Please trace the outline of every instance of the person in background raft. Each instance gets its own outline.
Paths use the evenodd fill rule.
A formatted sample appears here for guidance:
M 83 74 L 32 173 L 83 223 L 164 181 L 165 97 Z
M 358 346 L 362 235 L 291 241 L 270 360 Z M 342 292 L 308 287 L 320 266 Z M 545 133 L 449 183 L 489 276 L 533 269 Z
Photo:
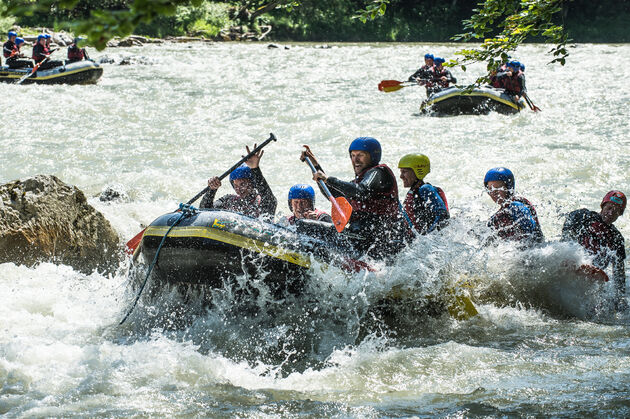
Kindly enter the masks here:
M 527 245 L 544 242 L 544 238 L 535 209 L 527 199 L 515 196 L 514 191 L 515 182 L 513 173 L 509 169 L 502 167 L 498 167 L 489 170 L 485 175 L 484 184 L 487 192 L 495 203 L 501 207 L 489 220 L 488 224 L 495 232 L 496 236 L 502 239 L 517 241 Z
M 19 59 L 21 58 L 25 58 L 25 55 L 20 52 L 21 45 L 25 43 L 25 39 L 18 37 L 15 42 L 15 53 L 11 57 L 7 58 L 7 64 L 11 69 L 26 68 L 32 68 L 33 64 L 32 60 L 28 59 Z
M 301 160 L 309 157 L 317 170 L 313 175 L 313 180 L 317 181 L 321 180 L 325 182 L 334 197 L 342 196 L 347 198 L 353 210 L 349 223 L 344 232 L 349 236 L 355 250 L 378 259 L 390 258 L 404 247 L 409 230 L 401 214 L 397 183 L 394 173 L 387 165 L 380 163 L 382 151 L 380 143 L 373 137 L 360 137 L 351 142 L 348 150 L 356 178 L 348 182 L 326 175 L 307 145 L 301 155 Z
M 37 64 L 50 57 L 51 52 L 48 47 L 46 41 L 46 35 L 40 34 L 37 39 L 37 41 L 33 48 L 32 54 L 32 58 L 35 62 Z M 44 70 L 63 65 L 63 61 L 51 60 L 50 59 L 40 65 L 39 70 Z
M 324 212 L 315 208 L 315 194 L 314 190 L 310 185 L 302 184 L 296 184 L 290 188 L 288 195 L 288 205 L 293 215 L 287 217 L 287 224 L 294 225 L 298 219 L 307 219 L 332 223 L 332 219 L 331 216 Z
M 432 89 L 431 93 L 433 93 L 449 87 L 449 84 L 455 84 L 457 81 L 448 68 L 444 68 L 442 65 L 445 61 L 445 59 L 440 57 L 435 57 L 434 78 L 434 83 L 435 87 Z
M 627 204 L 627 198 L 621 191 L 613 190 L 605 195 L 600 205 L 600 212 L 591 211 L 585 208 L 574 211 L 568 214 L 562 229 L 562 240 L 576 242 L 594 256 L 593 264 L 601 269 L 605 269 L 612 264 L 616 293 L 615 303 L 620 310 L 626 307 L 624 297 L 626 292 L 625 263 L 626 254 L 624 237 L 613 224 L 624 212 Z
M 261 150 L 250 158 L 242 165 L 230 173 L 229 180 L 236 193 L 224 196 L 215 202 L 214 200 L 217 190 L 221 186 L 221 182 L 218 177 L 213 177 L 208 180 L 208 185 L 210 189 L 203 197 L 200 204 L 200 208 L 214 208 L 236 212 L 252 217 L 256 218 L 261 216 L 268 219 L 274 216 L 277 204 L 277 200 L 264 177 L 259 166 L 259 162 L 265 151 Z M 247 154 L 250 153 L 249 147 L 246 147 Z M 254 144 L 254 148 L 258 145 Z
M 510 61 L 505 68 L 502 67 L 495 76 L 491 77 L 491 83 L 493 87 L 504 89 L 506 94 L 510 95 L 515 103 L 518 103 L 523 92 L 526 92 L 525 85 L 524 75 L 520 68 L 521 66 L 520 62 L 516 61 Z
M 430 161 L 428 157 L 422 154 L 407 154 L 400 159 L 398 166 L 400 170 L 400 177 L 403 181 L 403 185 L 410 188 L 403 204 L 403 214 L 415 232 L 423 235 L 442 228 L 448 223 L 449 216 L 448 206 L 445 195 L 442 189 L 425 182 L 423 180 L 430 171 Z
M 15 55 L 15 42 L 18 35 L 16 32 L 12 30 L 8 32 L 8 39 L 3 45 L 3 55 L 5 59 L 7 59 L 12 56 Z
M 419 69 L 409 77 L 408 81 L 413 81 L 418 83 L 427 87 L 427 89 L 433 85 L 432 81 L 434 77 L 433 73 L 434 65 L 434 57 L 432 54 L 428 53 L 424 55 L 424 60 L 425 64 Z
M 73 43 L 68 46 L 67 57 L 69 63 L 85 60 L 89 60 L 89 57 L 85 48 L 79 48 L 79 45 L 84 38 L 77 37 L 73 39 Z

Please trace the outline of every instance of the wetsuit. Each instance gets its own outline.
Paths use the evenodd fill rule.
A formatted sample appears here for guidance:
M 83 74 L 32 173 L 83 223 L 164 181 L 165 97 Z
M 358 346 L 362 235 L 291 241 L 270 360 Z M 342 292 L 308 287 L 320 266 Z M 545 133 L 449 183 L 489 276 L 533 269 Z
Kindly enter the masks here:
M 330 215 L 320 210 L 314 209 L 316 216 L 315 220 L 323 222 L 332 223 L 332 219 Z M 287 223 L 290 225 L 294 225 L 298 219 L 294 216 L 296 215 L 292 215 L 288 217 L 287 218 Z
M 3 55 L 5 59 L 6 59 L 12 56 L 14 51 L 16 50 L 16 46 L 14 42 L 10 40 L 7 40 L 3 45 Z
M 449 84 L 454 84 L 458 81 L 453 76 L 449 69 L 442 67 L 439 69 L 435 66 L 434 73 L 434 83 L 436 87 L 434 88 L 434 92 L 436 92 L 449 87 Z M 445 81 L 440 78 L 447 77 Z
M 32 59 L 36 62 L 34 63 L 39 63 L 45 59 L 50 56 L 51 52 L 46 46 L 42 46 L 39 42 L 33 48 L 32 55 Z M 38 69 L 40 70 L 44 70 L 63 65 L 64 64 L 62 61 L 54 60 L 49 60 L 43 63 Z
M 410 76 L 408 80 L 409 81 L 422 81 L 426 82 L 427 81 L 431 81 L 433 78 L 434 66 L 432 66 L 424 65 Z
M 390 168 L 382 164 L 365 169 L 350 182 L 343 181 L 334 177 L 328 177 L 326 182 L 333 196 L 343 196 L 347 198 L 353 209 L 349 224 L 343 232 L 352 236 L 350 239 L 356 251 L 380 259 L 388 258 L 395 255 L 404 245 L 409 233 L 409 229 L 404 220 L 400 208 L 396 179 Z M 321 166 L 316 168 L 321 171 Z
M 530 245 L 534 243 L 541 243 L 545 240 L 540 226 L 535 209 L 529 201 L 521 197 L 512 197 L 509 201 L 505 202 L 489 221 L 488 226 L 494 229 L 498 237 L 505 240 L 511 240 L 521 242 L 526 245 Z
M 605 223 L 599 213 L 583 208 L 572 212 L 568 214 L 562 229 L 562 240 L 576 242 L 586 249 L 590 253 L 594 256 L 593 264 L 602 269 L 607 268 L 609 264 L 612 264 L 614 281 L 619 296 L 625 294 L 625 260 L 626 256 L 624 239 L 622 235 L 614 225 Z
M 15 69 L 29 67 L 33 67 L 32 61 L 27 59 L 19 59 L 25 57 L 20 51 L 20 47 L 15 43 L 12 52 L 6 60 L 6 64 L 12 69 Z M 3 48 L 3 50 L 7 48 L 7 42 Z M 6 55 L 6 51 L 4 51 L 5 57 Z
M 442 198 L 437 188 L 428 183 L 424 183 L 420 179 L 415 185 L 411 187 L 406 196 L 403 206 L 404 211 L 416 232 L 423 235 L 431 232 L 435 230 L 439 230 L 447 224 L 450 217 L 445 201 Z
M 263 176 L 260 168 L 251 169 L 252 177 L 250 178 L 254 190 L 249 196 L 244 198 L 234 194 L 226 195 L 214 201 L 216 190 L 211 190 L 206 193 L 202 199 L 200 204 L 200 208 L 213 208 L 236 212 L 256 218 L 262 216 L 265 218 L 273 218 L 277 205 L 277 201 L 267 182 Z

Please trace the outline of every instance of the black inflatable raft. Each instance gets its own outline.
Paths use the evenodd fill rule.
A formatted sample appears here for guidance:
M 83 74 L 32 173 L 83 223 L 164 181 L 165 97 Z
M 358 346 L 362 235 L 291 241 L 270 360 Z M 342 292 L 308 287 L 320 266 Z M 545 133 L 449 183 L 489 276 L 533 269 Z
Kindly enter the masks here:
M 161 248 L 153 272 L 154 277 L 169 284 L 200 284 L 220 289 L 227 278 L 243 275 L 261 278 L 272 287 L 274 293 L 283 292 L 299 293 L 303 283 L 304 275 L 314 264 L 335 265 L 347 270 L 355 271 L 370 269 L 368 265 L 353 258 L 322 237 L 328 234 L 335 234 L 333 225 L 314 221 L 299 225 L 295 231 L 284 227 L 235 213 L 217 210 L 197 210 L 183 218 L 170 231 Z M 134 256 L 145 264 L 151 263 L 162 240 L 169 229 L 180 217 L 181 213 L 175 212 L 160 216 L 146 228 L 141 243 Z M 305 233 L 318 229 L 321 239 Z
M 433 113 L 437 115 L 484 115 L 494 111 L 503 114 L 515 114 L 525 107 L 525 102 L 522 97 L 518 103 L 515 103 L 510 96 L 505 93 L 503 89 L 498 89 L 488 86 L 484 86 L 468 91 L 462 88 L 454 86 L 435 93 L 429 96 L 420 106 L 420 112 L 425 113 Z
M 24 80 L 21 84 L 29 84 L 33 83 L 44 84 L 95 84 L 100 78 L 103 72 L 103 68 L 93 61 L 88 60 L 84 60 L 45 70 L 39 70 L 33 75 Z M 5 65 L 0 68 L 0 81 L 14 83 L 21 79 L 22 77 L 31 72 L 32 68 L 10 69 Z

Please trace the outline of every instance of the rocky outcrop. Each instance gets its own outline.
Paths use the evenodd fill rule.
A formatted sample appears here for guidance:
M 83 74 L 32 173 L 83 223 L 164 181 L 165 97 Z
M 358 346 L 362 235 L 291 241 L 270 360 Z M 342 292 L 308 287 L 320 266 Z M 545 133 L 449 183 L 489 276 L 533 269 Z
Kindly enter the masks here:
M 85 195 L 76 187 L 66 184 L 54 176 L 38 175 L 34 177 L 11 182 L 0 186 L 0 263 L 7 262 L 29 265 L 44 261 L 67 264 L 80 271 L 90 273 L 95 270 L 108 273 L 117 267 L 120 253 L 119 237 L 104 216 L 87 203 Z

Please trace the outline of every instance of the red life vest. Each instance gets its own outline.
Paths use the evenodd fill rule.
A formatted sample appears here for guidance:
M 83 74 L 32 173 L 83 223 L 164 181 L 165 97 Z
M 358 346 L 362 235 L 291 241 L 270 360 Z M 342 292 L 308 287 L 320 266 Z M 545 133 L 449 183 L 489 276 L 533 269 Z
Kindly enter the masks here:
M 437 85 L 441 87 L 446 88 L 448 87 L 450 82 L 448 79 L 445 81 L 441 79 L 441 77 L 446 76 L 448 76 L 447 70 L 443 68 L 439 71 L 436 67 L 434 70 L 434 81 Z
M 75 44 L 74 46 L 70 46 L 68 49 L 68 59 L 74 61 L 79 61 L 84 59 L 85 58 L 84 51 L 82 48 L 78 48 Z
M 45 59 L 44 55 L 48 56 L 49 54 L 50 56 L 50 51 L 48 47 L 46 46 L 41 46 L 41 44 L 36 44 L 33 48 L 32 54 L 32 58 L 37 64 Z
M 399 209 L 398 190 L 396 178 L 391 169 L 386 164 L 380 164 L 366 169 L 353 180 L 353 183 L 357 184 L 362 181 L 367 171 L 376 168 L 385 168 L 393 180 L 393 185 L 389 191 L 376 193 L 376 195 L 366 200 L 348 199 L 354 211 L 375 215 L 385 215 L 394 217 L 399 214 Z
M 505 77 L 502 81 L 502 87 L 508 92 L 516 94 L 520 94 L 522 89 L 521 88 L 521 83 L 520 78 L 521 74 L 520 69 L 517 73 L 513 73 L 512 77 Z

